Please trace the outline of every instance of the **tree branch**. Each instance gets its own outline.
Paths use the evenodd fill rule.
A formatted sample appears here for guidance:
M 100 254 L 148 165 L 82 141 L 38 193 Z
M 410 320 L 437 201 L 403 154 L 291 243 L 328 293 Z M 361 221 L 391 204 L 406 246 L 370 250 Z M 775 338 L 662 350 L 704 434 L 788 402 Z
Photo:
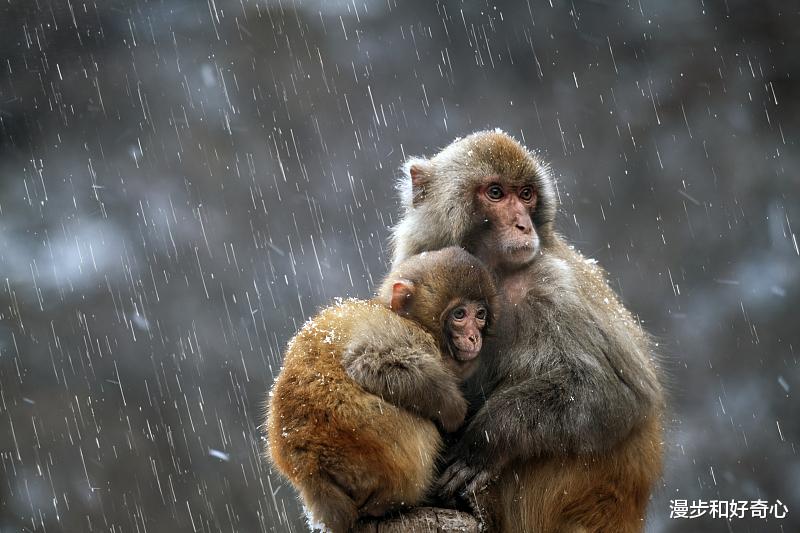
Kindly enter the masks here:
M 403 533 L 411 531 L 429 532 L 462 533 L 479 533 L 479 526 L 477 520 L 470 514 L 450 509 L 427 507 L 420 507 L 386 518 L 358 522 L 352 533 Z

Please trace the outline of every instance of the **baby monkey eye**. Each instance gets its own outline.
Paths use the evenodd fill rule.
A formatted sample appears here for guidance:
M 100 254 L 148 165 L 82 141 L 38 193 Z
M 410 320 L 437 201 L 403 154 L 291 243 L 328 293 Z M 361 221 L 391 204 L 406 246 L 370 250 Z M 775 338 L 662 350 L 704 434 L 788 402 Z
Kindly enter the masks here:
M 484 308 L 479 308 L 476 314 L 476 318 L 479 320 L 485 320 L 487 317 L 487 310 Z
M 465 318 L 466 316 L 466 311 L 463 307 L 459 307 L 459 308 L 454 309 L 452 313 L 452 317 L 457 320 L 461 320 Z
M 495 201 L 501 199 L 504 195 L 503 190 L 501 186 L 497 184 L 493 184 L 488 187 L 486 191 L 486 194 L 489 199 Z
M 520 190 L 519 195 L 520 199 L 524 201 L 530 201 L 533 197 L 533 189 L 530 187 L 525 187 Z

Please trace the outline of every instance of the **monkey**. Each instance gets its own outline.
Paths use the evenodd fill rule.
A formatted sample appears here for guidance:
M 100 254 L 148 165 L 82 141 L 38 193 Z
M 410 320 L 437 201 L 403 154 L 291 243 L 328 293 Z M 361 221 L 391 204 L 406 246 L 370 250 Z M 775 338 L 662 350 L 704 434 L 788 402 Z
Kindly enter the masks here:
M 267 454 L 275 468 L 294 485 L 311 516 L 310 526 L 339 533 L 350 530 L 359 518 L 377 516 L 422 502 L 434 480 L 442 439 L 437 424 L 446 432 L 454 432 L 463 422 L 468 407 L 458 384 L 476 369 L 479 353 L 495 322 L 496 295 L 493 280 L 481 262 L 460 248 L 451 247 L 406 258 L 387 275 L 372 301 L 347 299 L 322 310 L 303 326 L 287 346 L 283 366 L 268 397 L 266 416 Z
M 448 246 L 461 246 L 481 259 L 493 273 L 500 299 L 495 335 L 486 342 L 477 371 L 463 384 L 471 411 L 455 443 L 444 453 L 445 465 L 435 486 L 443 501 L 467 503 L 492 531 L 549 533 L 569 531 L 632 532 L 642 531 L 649 495 L 662 470 L 662 420 L 665 402 L 652 340 L 608 285 L 605 271 L 567 244 L 555 229 L 558 196 L 547 164 L 510 136 L 499 130 L 477 132 L 455 141 L 430 158 L 414 157 L 407 160 L 399 184 L 402 212 L 390 235 L 394 263 L 400 263 L 409 255 Z

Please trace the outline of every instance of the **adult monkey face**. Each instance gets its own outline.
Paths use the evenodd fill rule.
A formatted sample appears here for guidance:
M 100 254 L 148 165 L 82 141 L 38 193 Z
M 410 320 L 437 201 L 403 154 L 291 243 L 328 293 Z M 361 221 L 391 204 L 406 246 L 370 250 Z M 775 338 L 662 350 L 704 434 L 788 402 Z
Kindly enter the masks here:
M 511 272 L 528 264 L 557 240 L 553 231 L 557 202 L 555 186 L 545 163 L 504 133 L 497 130 L 477 133 L 455 141 L 430 158 L 413 157 L 405 165 L 405 175 L 398 184 L 403 204 L 403 215 L 391 234 L 395 263 L 411 255 L 452 245 L 461 245 L 479 257 L 498 274 Z
M 525 265 L 533 260 L 539 248 L 539 238 L 534 226 L 531 214 L 536 208 L 537 194 L 533 184 L 511 185 L 500 177 L 490 176 L 476 189 L 475 202 L 478 213 L 484 223 L 476 225 L 472 247 L 477 255 L 493 268 L 504 270 L 512 270 Z

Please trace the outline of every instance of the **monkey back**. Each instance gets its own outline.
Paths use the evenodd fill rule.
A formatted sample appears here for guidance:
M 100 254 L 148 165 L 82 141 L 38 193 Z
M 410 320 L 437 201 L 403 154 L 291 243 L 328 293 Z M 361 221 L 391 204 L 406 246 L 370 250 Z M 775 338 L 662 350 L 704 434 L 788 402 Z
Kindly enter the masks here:
M 306 505 L 318 519 L 319 509 L 338 497 L 353 500 L 348 503 L 360 511 L 376 501 L 379 506 L 369 512 L 385 511 L 386 507 L 419 502 L 432 480 L 435 460 L 441 447 L 441 439 L 434 423 L 395 406 L 365 391 L 346 374 L 341 362 L 345 347 L 362 323 L 381 321 L 383 331 L 391 333 L 396 328 L 408 328 L 405 320 L 378 303 L 350 299 L 325 309 L 305 324 L 287 346 L 283 367 L 270 393 L 267 416 L 268 455 L 274 465 L 298 490 Z M 420 342 L 434 343 L 433 339 L 420 330 Z

